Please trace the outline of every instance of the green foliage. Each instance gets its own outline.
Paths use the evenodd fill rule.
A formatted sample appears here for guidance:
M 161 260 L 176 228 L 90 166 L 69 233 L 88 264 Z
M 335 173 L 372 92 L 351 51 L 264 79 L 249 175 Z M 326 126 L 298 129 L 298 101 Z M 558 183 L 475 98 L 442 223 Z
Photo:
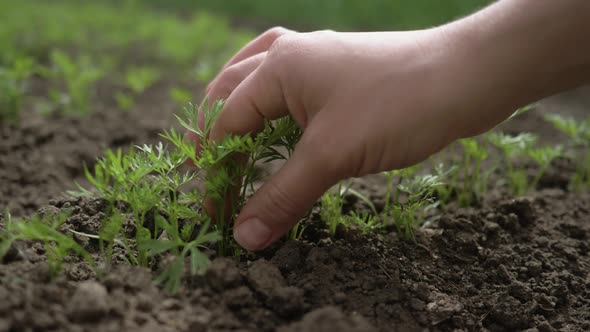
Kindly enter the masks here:
M 140 96 L 144 91 L 155 83 L 159 79 L 160 75 L 156 69 L 148 67 L 141 67 L 139 68 L 135 67 L 128 70 L 125 76 L 125 80 L 127 91 L 117 91 L 115 94 L 115 99 L 120 109 L 127 111 L 134 107 L 136 98 Z
M 223 236 L 220 246 L 220 252 L 226 254 L 231 250 L 231 234 L 228 222 L 233 220 L 245 202 L 248 189 L 252 189 L 253 182 L 256 178 L 255 166 L 256 162 L 266 162 L 288 158 L 293 151 L 301 135 L 301 131 L 293 119 L 289 117 L 272 122 L 267 121 L 263 130 L 255 136 L 250 135 L 236 136 L 230 135 L 220 142 L 213 142 L 207 139 L 209 133 L 217 116 L 223 107 L 223 103 L 215 102 L 204 115 L 205 120 L 203 126 L 199 126 L 195 122 L 198 117 L 198 107 L 192 106 L 185 109 L 185 119 L 179 119 L 180 124 L 187 130 L 195 134 L 201 141 L 201 153 L 197 155 L 193 144 L 187 144 L 179 134 L 171 131 L 164 135 L 177 149 L 183 151 L 184 156 L 200 169 L 203 175 L 202 180 L 206 188 L 204 198 L 212 201 L 216 207 L 216 222 Z M 237 196 L 231 194 L 235 188 L 239 189 Z M 239 155 L 247 155 L 249 159 L 235 157 Z
M 488 158 L 489 154 L 486 143 L 474 138 L 461 139 L 460 142 L 464 150 L 462 170 L 463 178 L 462 176 L 463 185 L 461 189 L 458 193 L 458 199 L 459 205 L 464 207 L 471 206 L 480 200 L 483 195 L 487 191 L 489 180 L 493 167 L 491 167 L 485 172 L 482 171 L 482 163 Z
M 188 103 L 192 101 L 193 99 L 193 94 L 191 91 L 176 87 L 171 89 L 170 90 L 170 96 L 173 101 L 180 105 L 183 105 Z
M 549 114 L 544 117 L 548 121 L 557 129 L 567 135 L 571 141 L 565 153 L 576 163 L 576 172 L 570 181 L 570 185 L 573 190 L 578 191 L 590 188 L 590 117 L 582 121 L 577 120 L 571 117 L 566 117 L 556 114 Z
M 443 184 L 437 175 L 425 175 L 417 174 L 419 165 L 405 169 L 383 172 L 387 180 L 387 188 L 384 206 L 380 214 L 369 198 L 341 183 L 335 192 L 331 191 L 324 194 L 320 202 L 320 217 L 328 226 L 330 234 L 334 235 L 339 224 L 358 228 L 363 233 L 377 233 L 383 231 L 386 227 L 391 225 L 396 227 L 400 233 L 410 238 L 414 235 L 415 229 L 423 223 L 425 210 L 437 206 L 433 197 L 435 190 Z M 368 207 L 370 211 L 352 211 L 346 215 L 342 214 L 344 199 L 349 195 L 355 196 Z
M 535 135 L 528 133 L 522 133 L 516 136 L 512 136 L 501 133 L 491 133 L 486 135 L 488 141 L 502 151 L 506 165 L 510 182 L 510 187 L 515 195 L 522 195 L 536 188 L 540 179 L 550 166 L 553 160 L 559 157 L 563 154 L 564 148 L 560 145 L 555 146 L 535 147 L 537 140 Z M 514 162 L 517 158 L 521 160 L 531 159 L 538 168 L 535 175 L 531 181 L 528 176 L 526 169 L 515 167 Z
M 52 276 L 56 275 L 60 272 L 66 257 L 72 254 L 78 255 L 87 261 L 91 266 L 96 267 L 94 261 L 85 249 L 76 242 L 73 238 L 62 233 L 59 229 L 67 219 L 68 214 L 47 215 L 42 218 L 37 216 L 27 220 L 12 220 L 8 212 L 5 218 L 5 230 L 0 235 L 0 258 L 4 257 L 14 241 L 39 241 L 43 243 L 48 262 L 49 270 Z
M 530 150 L 532 150 L 538 138 L 534 135 L 530 133 L 522 133 L 513 137 L 500 132 L 492 132 L 486 135 L 487 140 L 493 145 L 497 147 L 503 154 L 508 173 L 509 185 L 513 193 L 518 196 L 526 193 L 529 189 L 529 183 L 528 176 L 525 169 L 515 167 L 514 163 L 517 158 L 522 158 L 526 156 Z
M 118 58 L 124 58 L 142 56 L 136 52 L 129 54 L 129 48 L 142 49 L 154 60 L 178 66 L 184 70 L 196 65 L 204 54 L 215 60 L 210 63 L 215 68 L 219 68 L 225 60 L 251 38 L 253 34 L 238 30 L 232 30 L 225 19 L 202 12 L 191 15 L 184 14 L 182 20 L 173 14 L 150 10 L 138 2 L 136 5 L 127 5 L 127 1 L 110 5 L 103 2 L 82 2 L 55 1 L 49 2 L 38 0 L 25 1 L 5 0 L 0 2 L 0 45 L 4 46 L 0 60 L 8 61 L 19 55 L 29 55 L 40 59 L 53 48 L 75 49 L 82 54 L 99 54 L 107 52 Z M 35 22 L 35 29 L 31 29 L 31 22 Z
M 142 93 L 157 81 L 160 75 L 156 69 L 147 67 L 143 67 L 141 68 L 133 68 L 128 71 L 126 75 L 126 85 L 130 88 L 132 92 L 138 95 Z
M 179 228 L 177 217 L 169 218 L 171 222 L 161 216 L 157 216 L 156 221 L 157 226 L 164 230 L 167 239 L 143 239 L 138 246 L 138 250 L 146 252 L 147 257 L 155 257 L 167 253 L 172 254 L 174 258 L 165 271 L 157 280 L 159 283 L 163 283 L 166 289 L 172 292 L 176 292 L 180 287 L 180 281 L 182 276 L 185 258 L 190 258 L 190 272 L 192 275 L 203 273 L 209 265 L 209 258 L 199 250 L 208 244 L 216 242 L 220 239 L 219 233 L 209 231 L 209 222 L 204 223 L 195 237 L 192 236 L 193 230 L 193 224 L 188 224 L 181 228 Z
M 118 244 L 126 248 L 128 260 L 133 264 L 150 267 L 156 258 L 166 253 L 175 257 L 158 279 L 170 291 L 177 291 L 184 268 L 184 259 L 190 259 L 190 273 L 199 273 L 208 265 L 208 259 L 198 250 L 208 244 L 217 243 L 218 251 L 224 255 L 238 252 L 231 235 L 230 225 L 243 204 L 255 178 L 254 167 L 256 163 L 288 158 L 293 151 L 301 133 L 296 123 L 289 117 L 265 124 L 264 130 L 255 135 L 229 136 L 221 142 L 213 142 L 207 139 L 215 120 L 223 106 L 223 102 L 215 102 L 204 110 L 191 104 L 185 108 L 184 117 L 177 117 L 181 125 L 202 139 L 201 152 L 197 155 L 194 144 L 174 129 L 162 134 L 171 147 L 162 144 L 139 146 L 127 153 L 109 150 L 97 162 L 92 170 L 86 169 L 86 177 L 93 187 L 93 191 L 82 188 L 72 194 L 82 196 L 98 195 L 110 202 L 111 210 L 98 237 L 105 257 L 112 255 L 113 245 Z M 122 214 L 130 211 L 135 228 L 132 239 L 122 233 L 123 218 Z M 215 204 L 214 220 L 202 209 L 209 200 Z M 195 180 L 203 183 L 206 189 L 202 191 L 197 188 L 190 190 L 182 188 Z M 188 161 L 199 167 L 183 172 L 179 170 Z M 119 211 L 115 207 L 119 201 L 127 203 L 128 211 Z M 204 112 L 205 123 L 200 127 L 196 122 L 200 111 Z M 228 195 L 237 187 L 239 191 L 237 197 Z M 236 156 L 249 154 L 247 161 Z M 301 237 L 301 229 L 295 236 Z
M 545 114 L 545 119 L 553 125 L 557 129 L 565 134 L 572 140 L 573 144 L 577 145 L 586 146 L 584 147 L 590 146 L 590 117 L 583 121 L 577 120 L 571 117 L 565 117 L 558 114 Z
M 341 185 L 339 185 L 337 192 L 328 192 L 323 195 L 320 202 L 321 206 L 320 213 L 320 217 L 328 226 L 329 234 L 334 235 L 339 224 L 343 224 L 345 219 L 342 214 L 342 210 L 344 201 L 341 189 Z
M 9 121 L 13 122 L 18 120 L 22 107 L 27 87 L 26 84 L 27 80 L 34 72 L 36 68 L 36 65 L 33 59 L 29 57 L 18 57 L 11 66 L 4 67 L 0 66 L 0 122 L 5 121 Z
M 534 189 L 543 175 L 551 165 L 552 161 L 562 155 L 564 150 L 563 146 L 558 145 L 556 146 L 547 146 L 539 148 L 535 148 L 527 151 L 528 156 L 536 163 L 539 168 L 533 180 L 529 185 L 527 189 L 530 191 Z
M 408 239 L 414 236 L 415 229 L 423 223 L 425 211 L 437 205 L 433 198 L 436 188 L 442 185 L 442 183 L 438 176 L 429 174 L 423 175 L 415 175 L 415 170 L 407 170 L 393 171 L 394 174 L 398 174 L 399 178 L 399 183 L 396 189 L 397 195 L 389 195 L 391 201 L 386 202 L 385 208 L 383 212 L 385 220 L 391 220 L 401 234 L 404 234 Z M 405 202 L 402 202 L 400 198 L 401 194 L 405 194 Z M 408 176 L 412 173 L 412 177 Z
M 114 96 L 118 107 L 122 110 L 125 111 L 130 111 L 135 105 L 135 100 L 134 96 L 129 93 L 128 93 L 121 91 L 117 91 Z
M 179 0 L 169 1 L 147 0 L 145 2 L 158 8 L 179 9 L 189 10 L 195 8 L 208 10 L 248 21 L 287 25 L 311 29 L 376 30 L 412 29 L 428 27 L 444 23 L 459 16 L 468 14 L 475 9 L 491 2 L 486 0 L 450 0 L 446 1 L 428 0 L 401 1 L 381 0 L 349 0 L 345 1 L 323 0 L 296 0 L 285 2 L 266 0 L 251 1 L 247 0 L 222 1 L 210 0 Z
M 51 61 L 51 67 L 45 70 L 44 75 L 53 83 L 53 89 L 50 93 L 51 98 L 54 103 L 63 109 L 63 112 L 70 115 L 79 114 L 84 115 L 90 113 L 90 100 L 94 90 L 94 85 L 105 73 L 105 68 L 92 63 L 89 56 L 81 56 L 75 60 L 66 53 L 55 49 L 50 55 Z M 63 85 L 64 89 L 60 89 Z

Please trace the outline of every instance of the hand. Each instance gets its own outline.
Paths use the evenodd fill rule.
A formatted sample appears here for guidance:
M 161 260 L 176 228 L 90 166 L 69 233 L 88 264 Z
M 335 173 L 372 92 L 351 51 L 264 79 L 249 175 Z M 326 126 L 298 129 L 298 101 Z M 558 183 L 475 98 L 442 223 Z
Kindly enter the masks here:
M 440 60 L 445 47 L 435 31 L 365 33 L 339 33 L 327 31 L 308 33 L 298 33 L 278 28 L 269 31 L 250 43 L 233 58 L 207 89 L 208 99 L 227 99 L 225 106 L 212 130 L 211 139 L 218 140 L 230 133 L 243 134 L 261 130 L 265 119 L 276 119 L 290 114 L 305 131 L 291 158 L 245 205 L 235 224 L 235 238 L 242 246 L 250 250 L 262 249 L 286 233 L 311 207 L 323 193 L 340 180 L 412 165 L 423 160 L 458 137 L 456 117 L 460 115 L 453 109 L 453 103 L 463 91 L 448 91 L 453 80 Z
M 509 116 L 518 107 L 586 80 L 588 48 L 576 53 L 576 47 L 561 56 L 561 63 L 553 55 L 566 47 L 580 45 L 580 25 L 587 25 L 587 14 L 577 8 L 549 1 L 540 6 L 530 1 L 502 1 L 475 15 L 439 28 L 405 32 L 343 33 L 327 31 L 302 33 L 276 28 L 264 33 L 237 53 L 207 88 L 208 100 L 226 99 L 225 105 L 211 132 L 211 140 L 219 140 L 229 133 L 240 135 L 260 131 L 265 121 L 291 115 L 305 132 L 291 157 L 250 199 L 243 208 L 234 225 L 234 235 L 238 243 L 248 250 L 261 250 L 285 234 L 313 205 L 325 191 L 342 179 L 406 167 L 420 162 L 458 138 L 475 135 L 488 130 Z M 578 24 L 551 19 L 558 10 Z M 580 6 L 589 6 L 582 0 L 569 0 Z M 547 39 L 564 47 L 555 48 Z

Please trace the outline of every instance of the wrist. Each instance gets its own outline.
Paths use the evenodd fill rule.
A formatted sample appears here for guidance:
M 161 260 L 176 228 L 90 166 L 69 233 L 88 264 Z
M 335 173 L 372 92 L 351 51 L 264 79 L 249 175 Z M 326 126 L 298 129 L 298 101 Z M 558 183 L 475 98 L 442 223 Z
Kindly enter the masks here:
M 460 136 L 470 136 L 488 130 L 503 120 L 519 107 L 559 92 L 587 83 L 590 77 L 590 47 L 585 40 L 585 31 L 590 31 L 590 2 L 583 0 L 552 1 L 548 0 L 503 0 L 471 16 L 442 27 L 437 28 L 446 41 L 446 62 L 454 76 L 453 85 L 463 89 L 462 105 L 457 105 L 458 109 L 469 113 L 457 115 L 465 120 L 461 125 Z

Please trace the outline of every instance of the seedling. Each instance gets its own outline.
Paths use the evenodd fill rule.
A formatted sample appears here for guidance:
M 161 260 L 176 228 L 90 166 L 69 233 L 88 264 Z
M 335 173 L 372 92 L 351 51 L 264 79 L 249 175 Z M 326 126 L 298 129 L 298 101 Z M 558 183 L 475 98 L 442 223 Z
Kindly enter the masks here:
M 457 194 L 457 183 L 460 169 L 457 165 L 453 165 L 447 168 L 443 162 L 435 163 L 433 161 L 432 166 L 435 175 L 442 179 L 446 179 L 447 182 L 441 185 L 436 187 L 434 193 L 440 206 L 445 207 Z
M 65 258 L 71 254 L 78 255 L 88 262 L 94 269 L 96 266 L 94 261 L 87 251 L 82 248 L 71 236 L 66 235 L 59 231 L 60 226 L 65 222 L 68 216 L 67 214 L 47 215 L 42 218 L 37 215 L 29 220 L 12 220 L 10 213 L 7 212 L 5 218 L 5 230 L 0 235 L 0 258 L 4 257 L 12 245 L 16 241 L 26 241 L 26 240 L 43 242 L 48 261 L 49 272 L 52 276 L 56 276 L 61 270 Z
M 143 93 L 143 92 L 157 81 L 159 77 L 159 73 L 154 69 L 146 67 L 142 68 L 133 68 L 127 72 L 125 77 L 126 87 L 130 92 L 119 91 L 115 94 L 115 98 L 119 107 L 124 110 L 130 110 L 135 104 L 135 99 Z
M 417 175 L 419 165 L 404 169 L 384 172 L 387 182 L 386 196 L 382 212 L 378 213 L 376 208 L 368 198 L 351 188 L 340 183 L 335 191 L 328 192 L 322 196 L 320 214 L 322 220 L 327 223 L 330 234 L 334 235 L 339 224 L 356 227 L 364 233 L 370 233 L 381 232 L 386 226 L 391 225 L 395 226 L 399 232 L 409 238 L 413 237 L 416 228 L 420 226 L 424 220 L 424 214 L 426 210 L 435 206 L 435 202 L 433 196 L 435 189 L 442 185 L 439 177 L 435 175 Z M 342 215 L 344 199 L 347 195 L 354 195 L 367 205 L 370 211 L 353 211 L 346 215 Z
M 510 188 L 515 195 L 524 195 L 529 189 L 529 181 L 525 169 L 516 168 L 514 164 L 515 159 L 526 157 L 537 141 L 537 136 L 530 133 L 524 133 L 514 136 L 507 135 L 499 132 L 493 132 L 486 135 L 487 140 L 502 151 L 505 162 L 507 168 Z
M 82 56 L 75 60 L 63 51 L 56 50 L 51 53 L 52 66 L 44 71 L 45 76 L 53 82 L 54 87 L 50 94 L 54 103 L 61 106 L 66 114 L 87 114 L 89 111 L 89 104 L 93 91 L 94 84 L 104 75 L 104 68 L 91 63 L 90 58 L 86 56 Z M 65 91 L 62 92 L 59 87 L 65 84 Z
M 320 213 L 320 217 L 328 226 L 329 233 L 333 236 L 336 232 L 338 225 L 345 223 L 345 219 L 342 214 L 342 210 L 344 202 L 344 198 L 342 194 L 342 186 L 343 185 L 339 184 L 336 192 L 328 192 L 323 195 L 320 202 L 321 206 Z
M 567 135 L 570 139 L 571 143 L 568 147 L 568 153 L 571 159 L 576 160 L 576 172 L 570 182 L 570 186 L 576 191 L 580 191 L 584 188 L 590 188 L 590 117 L 583 121 L 579 121 L 570 117 L 566 117 L 556 114 L 549 114 L 544 118 L 548 121 L 553 124 L 555 128 Z M 581 150 L 579 153 L 577 150 Z M 581 153 L 581 156 L 577 155 Z
M 540 180 L 544 174 L 550 166 L 553 160 L 559 157 L 563 154 L 564 148 L 560 145 L 556 146 L 548 146 L 540 148 L 536 148 L 532 149 L 527 152 L 528 156 L 536 163 L 539 168 L 534 178 L 527 188 L 527 192 L 536 188 Z
M 16 59 L 11 67 L 0 67 L 0 122 L 5 121 L 17 121 L 22 108 L 23 102 L 27 87 L 26 83 L 28 78 L 34 73 L 35 68 L 35 64 L 32 58 L 26 57 L 21 57 Z
M 463 181 L 462 187 L 458 193 L 458 201 L 460 206 L 465 207 L 471 206 L 476 202 L 478 202 L 487 190 L 490 176 L 494 169 L 494 166 L 489 167 L 486 171 L 482 171 L 482 163 L 488 158 L 489 153 L 485 142 L 482 142 L 476 138 L 467 138 L 459 141 L 464 150 L 462 167 Z
M 400 177 L 399 183 L 396 189 L 397 194 L 388 197 L 397 197 L 386 205 L 383 213 L 385 220 L 392 220 L 399 233 L 404 235 L 408 238 L 412 238 L 415 233 L 415 229 L 423 223 L 426 210 L 436 205 L 433 195 L 437 187 L 441 186 L 442 183 L 438 176 L 428 174 L 426 175 L 414 175 L 412 178 L 408 177 Z M 399 198 L 402 193 L 406 195 L 406 200 L 402 203 Z M 399 174 L 404 174 L 405 170 L 395 171 Z M 415 173 L 415 169 L 410 169 L 409 174 Z
M 350 187 L 350 183 L 345 186 L 342 182 L 338 184 L 336 191 L 331 191 L 324 194 L 321 199 L 320 217 L 328 226 L 329 233 L 333 236 L 336 232 L 338 225 L 351 226 L 358 228 L 364 234 L 381 232 L 385 225 L 378 214 L 374 205 L 368 198 Z M 342 211 L 345 197 L 349 195 L 355 196 L 363 202 L 369 207 L 370 211 L 365 211 L 361 212 L 353 211 L 343 216 Z
M 114 244 L 122 245 L 127 251 L 129 263 L 151 267 L 156 256 L 168 253 L 174 257 L 173 261 L 158 279 L 171 291 L 177 290 L 180 284 L 185 258 L 191 258 L 191 273 L 199 273 L 205 269 L 208 259 L 198 250 L 204 246 L 216 243 L 220 255 L 239 254 L 239 248 L 234 245 L 230 230 L 231 223 L 243 205 L 255 179 L 255 163 L 289 158 L 302 132 L 290 117 L 266 123 L 263 131 L 257 135 L 229 136 L 219 143 L 208 141 L 209 133 L 217 116 L 223 107 L 223 103 L 216 102 L 204 111 L 204 122 L 201 127 L 195 123 L 201 110 L 192 104 L 185 108 L 185 117 L 177 117 L 181 125 L 202 139 L 201 152 L 197 154 L 193 143 L 173 129 L 161 135 L 172 145 L 168 149 L 163 144 L 139 146 L 125 155 L 121 150 L 107 152 L 96 164 L 93 171 L 86 169 L 86 177 L 100 197 L 109 201 L 111 207 L 100 234 L 88 234 L 99 238 L 104 255 L 111 255 Z M 117 202 L 126 202 L 132 214 L 135 228 L 132 237 L 122 233 L 123 211 L 116 210 Z M 182 190 L 182 186 L 197 180 L 204 184 L 205 190 L 194 189 L 190 191 Z M 203 209 L 208 201 L 213 202 L 215 208 L 213 221 Z M 179 169 L 188 161 L 199 167 L 182 173 Z M 92 196 L 94 192 L 81 188 L 75 195 Z M 247 161 L 237 156 L 249 154 Z M 301 237 L 301 230 L 294 236 Z
M 180 105 L 184 105 L 192 101 L 194 97 L 192 92 L 188 90 L 176 87 L 169 90 L 170 98 L 175 102 Z

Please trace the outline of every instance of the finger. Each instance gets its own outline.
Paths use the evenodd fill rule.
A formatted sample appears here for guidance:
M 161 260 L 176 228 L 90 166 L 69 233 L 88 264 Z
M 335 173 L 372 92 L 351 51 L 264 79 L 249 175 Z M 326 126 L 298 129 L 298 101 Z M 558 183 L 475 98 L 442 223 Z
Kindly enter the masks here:
M 227 68 L 213 81 L 211 90 L 208 92 L 207 97 L 200 107 L 201 110 L 211 106 L 214 101 L 220 99 L 227 99 L 238 85 L 257 68 L 266 56 L 266 52 L 263 52 L 246 59 Z M 194 144 L 197 154 L 200 154 L 201 148 L 200 138 L 194 133 L 188 130 L 185 134 L 188 139 Z M 205 121 L 204 112 L 198 112 L 198 124 L 201 129 L 204 129 Z
M 266 56 L 267 52 L 261 52 L 225 68 L 211 83 L 211 87 L 206 95 L 206 99 L 210 101 L 211 103 L 219 99 L 227 99 L 231 94 L 242 82 L 249 75 L 260 65 Z
M 284 35 L 289 33 L 293 33 L 294 31 L 285 28 L 279 27 L 275 27 L 266 31 L 250 42 L 245 46 L 224 65 L 223 70 L 231 66 L 255 55 L 261 53 L 266 52 L 275 41 L 280 37 Z M 212 88 L 212 83 L 210 83 L 206 90 L 207 94 Z
M 275 27 L 268 30 L 250 42 L 245 46 L 235 55 L 228 62 L 224 67 L 224 69 L 234 64 L 242 61 L 247 58 L 259 53 L 266 52 L 275 41 L 280 37 L 284 35 L 289 33 L 293 33 L 294 31 L 281 27 Z
M 220 141 L 225 137 L 230 134 L 241 136 L 250 133 L 254 134 L 263 129 L 265 120 L 273 120 L 288 115 L 289 113 L 279 79 L 276 72 L 273 71 L 268 61 L 265 61 L 240 84 L 233 92 L 226 101 L 224 106 L 211 130 L 211 140 L 216 141 Z
M 250 133 L 257 133 L 263 128 L 265 119 L 271 120 L 288 114 L 278 79 L 266 61 L 259 65 L 230 95 L 212 127 L 210 141 L 219 142 L 229 134 L 240 136 Z M 206 208 L 210 215 L 215 216 L 215 210 L 222 209 L 226 216 L 232 207 L 227 197 L 231 197 L 239 188 L 233 188 L 227 195 L 224 203 L 207 201 Z M 236 179 L 237 183 L 241 183 L 241 179 Z
M 236 241 L 247 250 L 256 251 L 263 249 L 281 237 L 298 222 L 322 195 L 326 191 L 340 180 L 338 172 L 332 172 L 330 167 L 326 167 L 326 160 L 314 152 L 314 147 L 308 144 L 303 148 L 300 143 L 292 156 L 281 169 L 250 198 L 238 217 L 234 227 L 234 236 Z

